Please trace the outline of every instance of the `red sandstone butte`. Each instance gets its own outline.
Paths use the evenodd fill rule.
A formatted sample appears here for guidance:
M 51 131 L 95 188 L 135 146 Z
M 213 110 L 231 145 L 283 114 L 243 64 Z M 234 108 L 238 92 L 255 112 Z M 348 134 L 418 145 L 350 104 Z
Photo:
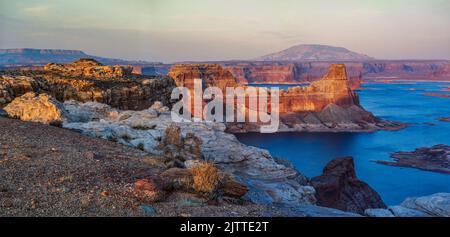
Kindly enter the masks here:
M 347 74 L 345 65 L 341 64 L 332 64 L 330 67 L 328 72 L 321 80 L 313 82 L 310 86 L 304 87 L 294 87 L 280 92 L 280 113 L 301 112 L 319 112 L 330 104 L 335 104 L 345 108 L 351 107 L 353 105 L 359 105 L 359 99 L 356 93 L 352 90 L 348 80 L 347 79 Z

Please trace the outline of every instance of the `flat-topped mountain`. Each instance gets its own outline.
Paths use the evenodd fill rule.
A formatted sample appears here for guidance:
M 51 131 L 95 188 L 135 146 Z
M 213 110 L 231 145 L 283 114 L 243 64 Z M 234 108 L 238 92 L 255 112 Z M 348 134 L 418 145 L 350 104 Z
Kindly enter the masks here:
M 0 49 L 0 65 L 44 65 L 51 62 L 58 63 L 68 63 L 83 58 L 91 58 L 96 60 L 104 64 L 133 64 L 146 63 L 141 61 L 129 61 L 121 59 L 117 59 L 100 57 L 87 54 L 85 52 L 78 50 L 49 49 L 48 49 L 17 48 L 19 49 Z
M 366 55 L 354 52 L 342 47 L 337 47 L 333 46 L 323 45 L 306 44 L 304 45 L 297 45 L 282 51 L 267 55 L 254 59 L 260 61 L 353 61 L 370 60 L 375 59 Z

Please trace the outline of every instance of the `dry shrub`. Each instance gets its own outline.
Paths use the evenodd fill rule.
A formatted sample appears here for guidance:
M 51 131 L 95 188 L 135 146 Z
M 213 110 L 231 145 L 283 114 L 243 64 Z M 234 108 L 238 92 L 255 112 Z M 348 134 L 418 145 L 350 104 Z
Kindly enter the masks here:
M 219 184 L 220 177 L 219 172 L 219 171 L 215 166 L 214 164 L 210 163 L 203 163 L 192 168 L 193 178 L 193 187 L 197 192 L 201 192 L 211 194 L 215 192 Z

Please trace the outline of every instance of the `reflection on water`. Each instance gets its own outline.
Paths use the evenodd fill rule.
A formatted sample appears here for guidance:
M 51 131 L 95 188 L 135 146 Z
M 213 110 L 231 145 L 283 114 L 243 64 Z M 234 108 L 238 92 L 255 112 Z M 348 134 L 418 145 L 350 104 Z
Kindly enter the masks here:
M 358 177 L 369 184 L 378 191 L 387 204 L 398 204 L 407 197 L 427 195 L 438 192 L 450 192 L 450 175 L 431 172 L 408 168 L 386 166 L 372 162 L 374 160 L 388 160 L 391 153 L 397 151 L 409 151 L 419 147 L 430 146 L 437 144 L 450 144 L 450 123 L 438 121 L 439 117 L 450 116 L 450 99 L 433 97 L 423 95 L 424 91 L 447 93 L 439 90 L 450 85 L 450 83 L 440 83 L 418 82 L 406 84 L 366 84 L 359 92 L 361 103 L 367 110 L 384 119 L 406 122 L 411 123 L 409 127 L 400 131 L 383 131 L 372 133 L 291 133 L 261 134 L 253 133 L 237 135 L 238 139 L 246 144 L 264 148 L 270 151 L 272 155 L 290 160 L 301 172 L 310 177 L 320 175 L 326 163 L 336 157 L 345 156 L 353 156 L 355 160 L 355 166 Z

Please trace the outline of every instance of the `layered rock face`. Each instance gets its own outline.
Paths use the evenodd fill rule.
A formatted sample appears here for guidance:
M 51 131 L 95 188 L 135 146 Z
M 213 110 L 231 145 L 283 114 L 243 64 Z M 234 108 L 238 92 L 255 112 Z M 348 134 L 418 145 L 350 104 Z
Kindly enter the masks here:
M 193 83 L 194 79 L 202 79 L 204 87 L 217 87 L 224 91 L 226 87 L 237 87 L 238 83 L 230 71 L 223 69 L 221 65 L 215 64 L 179 64 L 173 66 L 168 74 L 171 78 L 175 80 L 177 86 L 183 86 L 190 89 L 193 89 Z
M 332 160 L 325 167 L 322 175 L 311 179 L 311 184 L 316 190 L 317 201 L 318 205 L 356 213 L 363 214 L 366 209 L 375 208 L 386 208 L 386 206 L 376 191 L 374 190 L 368 185 L 357 178 L 355 172 L 353 158 L 351 157 L 345 157 Z
M 77 77 L 90 77 L 103 79 L 108 78 L 118 78 L 130 76 L 132 75 L 133 67 L 113 66 L 106 66 L 93 59 L 88 59 L 84 58 L 76 61 L 72 63 L 63 65 L 63 64 L 50 63 L 44 66 L 44 70 L 55 72 L 59 73 L 63 75 Z
M 311 111 L 312 112 L 321 112 L 328 104 L 335 104 L 345 108 L 351 107 L 353 105 L 359 105 L 359 100 L 357 95 L 353 91 L 348 83 L 345 65 L 339 64 L 334 64 L 330 66 L 328 73 L 320 80 L 310 84 L 312 85 L 305 87 L 296 87 L 285 90 L 280 93 L 280 104 L 279 109 L 280 113 L 303 112 Z
M 220 64 L 226 69 L 230 70 L 240 83 L 258 84 L 265 83 L 284 83 L 291 84 L 309 82 L 319 80 L 325 74 L 329 67 L 334 62 L 235 62 L 224 62 Z M 397 79 L 414 80 L 435 80 L 450 81 L 450 61 L 366 61 L 352 62 L 343 62 L 347 68 L 349 80 L 353 88 L 357 88 L 361 80 L 366 79 L 388 79 L 393 80 Z
M 359 100 L 357 95 L 353 90 L 349 81 L 345 65 L 341 64 L 331 64 L 329 70 L 321 80 L 316 81 L 305 87 L 294 87 L 287 90 L 280 91 L 279 104 L 279 108 L 281 123 L 279 129 L 281 131 L 366 131 L 382 129 L 397 129 L 403 127 L 401 124 L 384 121 L 378 119 L 369 112 L 365 111 L 359 104 Z M 176 82 L 178 86 L 184 86 L 192 90 L 194 79 L 203 79 L 203 87 L 210 86 L 217 86 L 225 93 L 225 87 L 234 87 L 239 86 L 236 80 L 229 71 L 224 69 L 218 65 L 188 64 L 174 66 L 169 74 Z M 227 123 L 228 132 L 241 132 L 258 131 L 261 124 L 257 123 Z
M 279 131 L 372 131 L 383 129 L 384 130 L 394 130 L 403 128 L 405 125 L 400 123 L 385 121 L 377 118 L 371 113 L 360 106 L 358 96 L 351 87 L 348 78 L 345 65 L 341 64 L 332 64 L 324 77 L 320 80 L 313 82 L 308 86 L 304 87 L 293 87 L 286 90 L 281 90 L 279 101 L 280 122 Z M 240 132 L 257 131 L 260 124 L 229 124 L 228 131 L 237 133 Z
M 114 107 L 125 109 L 141 109 L 150 107 L 156 101 L 161 101 L 166 104 L 170 104 L 170 95 L 175 85 L 174 81 L 169 78 L 160 78 L 132 75 L 120 70 L 115 70 L 114 67 L 109 71 L 109 67 L 99 66 L 101 69 L 97 70 L 98 66 L 92 66 L 97 64 L 91 60 L 81 60 L 68 66 L 56 65 L 53 64 L 46 66 L 47 70 L 7 71 L 0 78 L 0 106 L 5 105 L 13 99 L 26 93 L 32 91 L 40 93 L 44 92 L 51 95 L 60 101 L 75 100 L 83 102 L 92 101 L 108 104 Z M 73 64 L 78 66 L 74 69 Z

